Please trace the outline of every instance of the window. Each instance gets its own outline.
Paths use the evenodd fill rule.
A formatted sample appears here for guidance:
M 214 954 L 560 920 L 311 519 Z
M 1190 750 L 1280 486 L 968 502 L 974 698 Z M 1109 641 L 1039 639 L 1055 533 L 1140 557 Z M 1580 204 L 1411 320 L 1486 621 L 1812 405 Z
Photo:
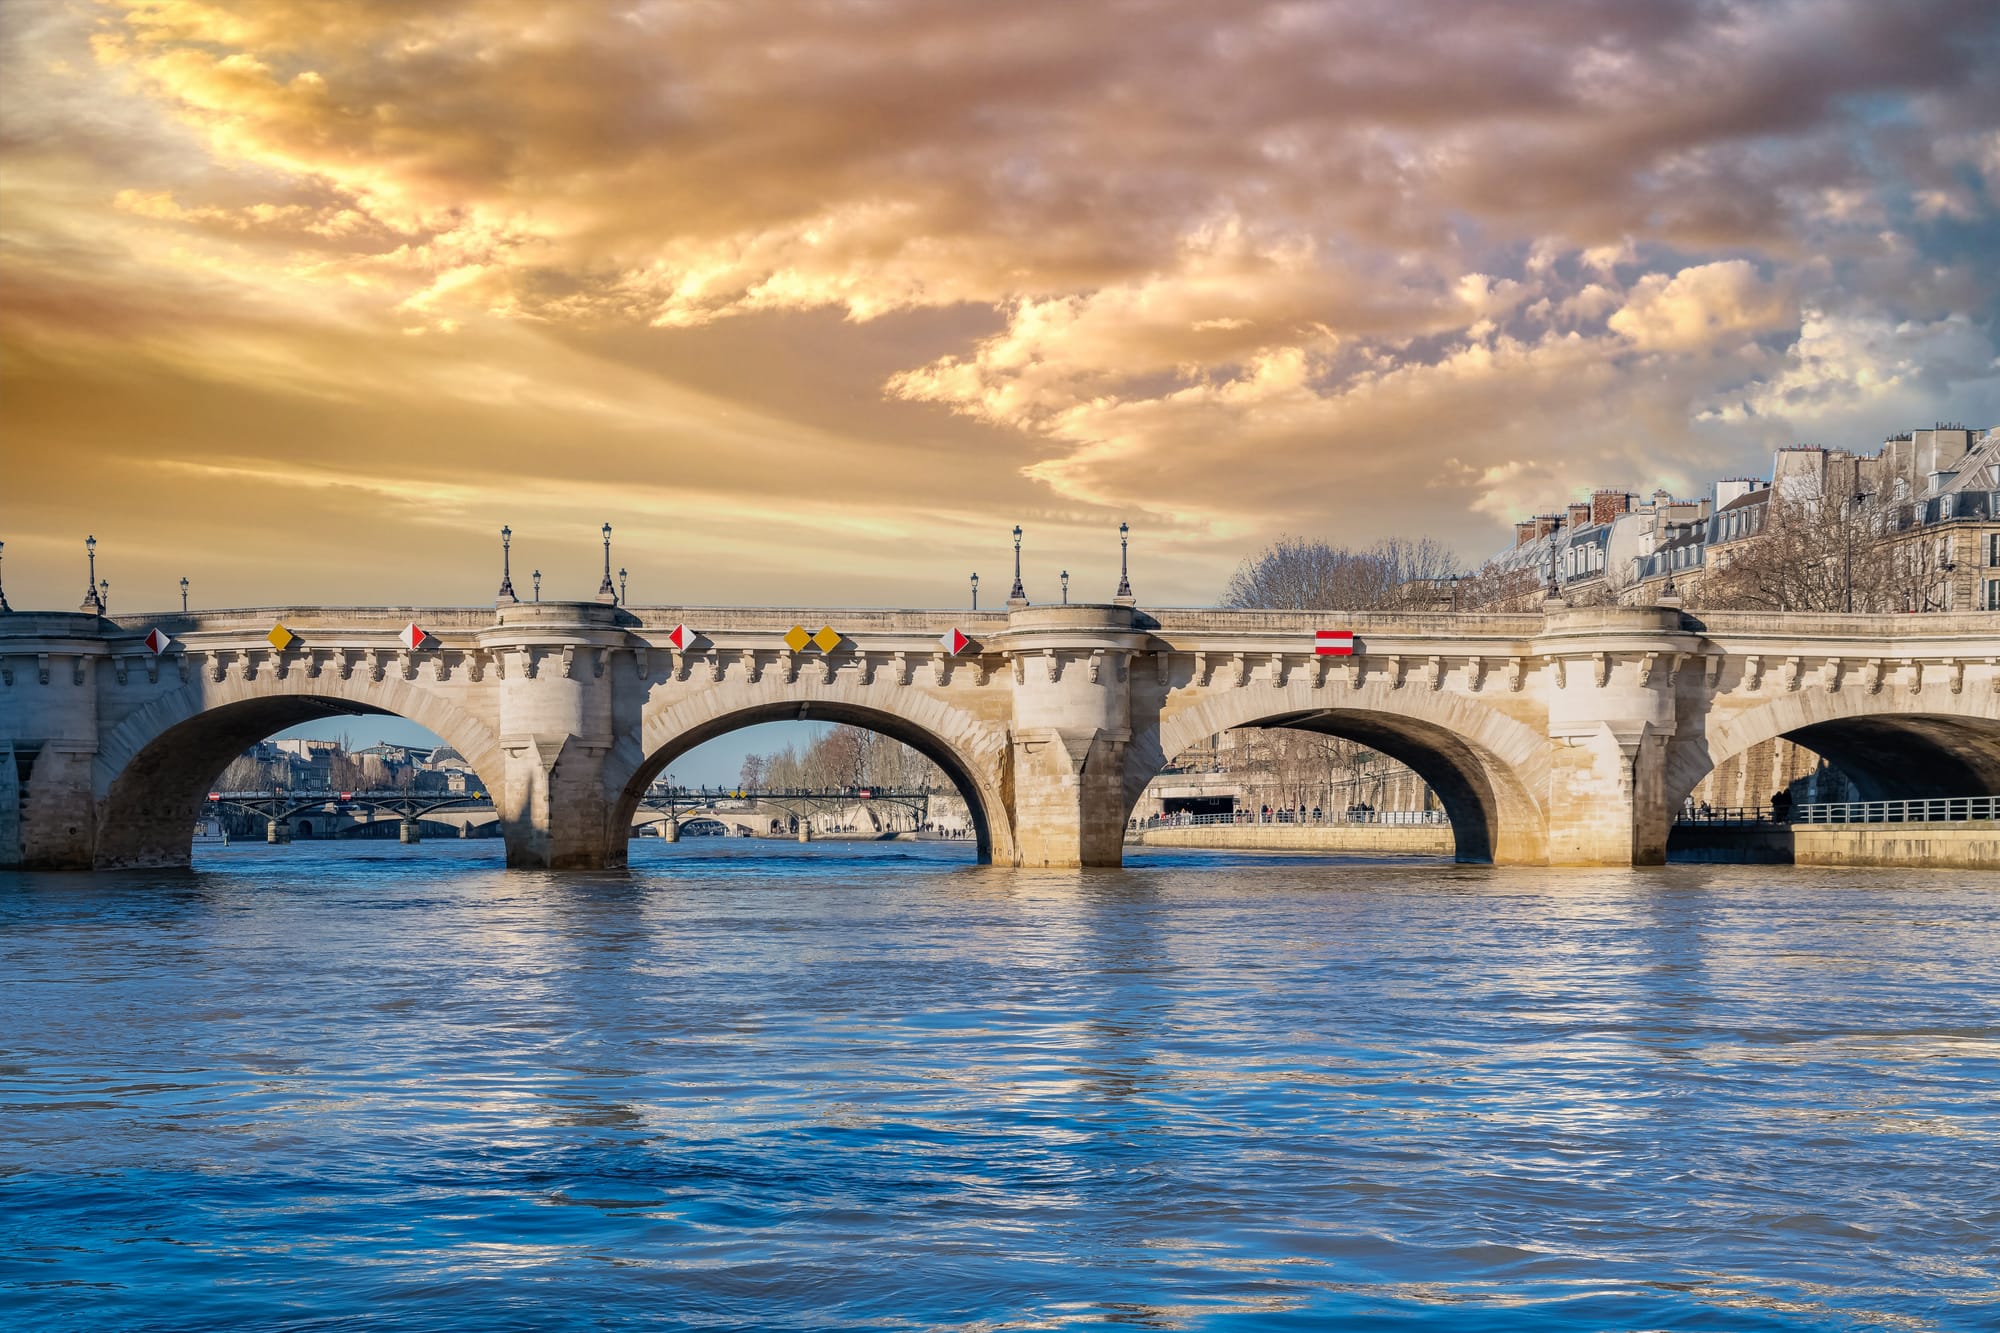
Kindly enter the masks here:
M 1986 558 L 1985 563 L 1989 566 L 2000 566 L 2000 532 L 1988 534 L 1986 542 Z
M 1984 583 L 1981 609 L 1988 610 L 2000 610 L 2000 579 L 1988 579 Z

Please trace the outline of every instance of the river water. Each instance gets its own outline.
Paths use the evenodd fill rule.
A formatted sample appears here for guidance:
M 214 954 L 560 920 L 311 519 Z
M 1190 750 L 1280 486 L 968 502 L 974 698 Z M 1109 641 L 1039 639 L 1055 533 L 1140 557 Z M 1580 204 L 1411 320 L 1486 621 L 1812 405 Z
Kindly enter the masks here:
M 2000 1329 L 2000 883 L 1971 874 L 1702 866 L 1598 874 L 1194 852 L 1138 853 L 1123 872 L 1039 873 L 975 867 L 965 846 L 640 841 L 630 875 L 503 873 L 494 843 L 219 849 L 186 874 L 0 875 L 0 1325 L 33 1330 L 1172 1329 Z

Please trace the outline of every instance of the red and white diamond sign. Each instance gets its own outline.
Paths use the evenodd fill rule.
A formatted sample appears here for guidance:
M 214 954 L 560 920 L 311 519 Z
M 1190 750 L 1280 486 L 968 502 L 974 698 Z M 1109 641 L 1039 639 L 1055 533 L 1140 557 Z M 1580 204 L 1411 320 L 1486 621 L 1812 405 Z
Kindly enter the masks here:
M 698 636 L 697 632 L 691 629 L 684 624 L 677 624 L 667 636 L 668 643 L 676 650 L 685 650 L 689 648 Z
M 960 629 L 953 627 L 940 637 L 940 641 L 950 655 L 956 656 L 960 654 L 971 644 L 971 640 Z
M 1320 655 L 1353 655 L 1353 632 L 1345 630 L 1318 630 L 1315 636 L 1315 654 Z
M 409 649 L 414 651 L 422 647 L 429 637 L 428 633 L 419 626 L 413 622 L 405 627 L 399 634 L 399 640 Z
M 145 645 L 156 656 L 162 654 L 171 643 L 171 637 L 156 627 L 151 630 L 144 640 Z

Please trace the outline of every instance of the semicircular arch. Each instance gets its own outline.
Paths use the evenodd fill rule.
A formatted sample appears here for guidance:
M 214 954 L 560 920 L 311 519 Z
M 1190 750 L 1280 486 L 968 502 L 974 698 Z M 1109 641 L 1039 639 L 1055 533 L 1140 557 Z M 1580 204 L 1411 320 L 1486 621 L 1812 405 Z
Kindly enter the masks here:
M 1719 766 L 1767 741 L 1787 738 L 1824 757 L 1854 781 L 1868 799 L 1885 799 L 2000 794 L 2000 691 L 1952 692 L 1944 681 L 1912 690 L 1885 685 L 1879 692 L 1853 687 L 1793 690 L 1719 719 L 1712 713 L 1701 732 L 1678 739 L 1669 747 L 1665 786 L 1669 810 L 1678 810 L 1702 779 Z
M 1548 741 L 1526 725 L 1466 696 L 1369 683 L 1358 689 L 1295 687 L 1259 692 L 1248 686 L 1218 690 L 1164 718 L 1160 729 L 1157 761 L 1149 754 L 1127 773 L 1127 812 L 1160 766 L 1205 738 L 1241 727 L 1288 727 L 1339 737 L 1373 748 L 1410 767 L 1437 793 L 1451 821 L 1459 860 L 1534 864 L 1547 859 L 1547 815 L 1539 794 L 1548 788 Z
M 471 765 L 487 791 L 494 791 L 489 778 L 506 773 L 497 739 L 483 721 L 445 699 L 403 681 L 365 682 L 322 677 L 257 682 L 192 682 L 156 698 L 121 720 L 101 742 L 93 764 L 93 792 L 97 807 L 96 864 L 100 867 L 186 865 L 190 860 L 193 823 L 208 790 L 232 759 L 261 739 L 300 723 L 338 716 L 392 715 L 406 718 L 439 736 Z
M 775 721 L 806 720 L 858 726 L 897 740 L 939 765 L 966 802 L 974 827 L 979 861 L 1007 864 L 1015 860 L 1015 840 L 1005 792 L 1006 732 L 925 691 L 906 688 L 880 692 L 865 686 L 824 688 L 801 696 L 796 689 L 745 687 L 734 682 L 661 701 L 645 710 L 637 740 L 625 739 L 612 756 L 624 774 L 609 821 L 608 865 L 622 863 L 624 848 L 620 841 L 648 787 L 675 759 L 704 743 L 742 728 Z

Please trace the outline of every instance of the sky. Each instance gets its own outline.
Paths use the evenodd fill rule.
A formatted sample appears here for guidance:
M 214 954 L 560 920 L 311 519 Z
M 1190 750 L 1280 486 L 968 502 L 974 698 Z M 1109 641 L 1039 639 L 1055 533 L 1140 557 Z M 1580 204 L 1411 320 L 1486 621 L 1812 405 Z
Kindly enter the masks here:
M 1505 544 L 1510 521 L 1601 485 L 1696 494 L 1716 476 L 1762 473 L 1772 447 L 1803 441 L 1870 449 L 1888 432 L 1944 420 L 1999 424 L 2000 9 L 1987 0 L 1465 0 L 1461 1 L 1067 0 L 564 0 L 0 0 L 0 533 L 14 606 L 73 606 L 92 532 L 116 610 L 173 606 L 185 574 L 196 605 L 486 602 L 494 594 L 502 523 L 552 599 L 595 592 L 606 520 L 635 603 L 958 606 L 974 570 L 997 601 L 1020 522 L 1030 596 L 1049 599 L 1066 567 L 1079 600 L 1113 591 L 1120 520 L 1133 524 L 1133 581 L 1142 603 L 1212 602 L 1238 560 L 1282 533 L 1361 543 L 1388 534 L 1440 536 L 1470 561 Z

